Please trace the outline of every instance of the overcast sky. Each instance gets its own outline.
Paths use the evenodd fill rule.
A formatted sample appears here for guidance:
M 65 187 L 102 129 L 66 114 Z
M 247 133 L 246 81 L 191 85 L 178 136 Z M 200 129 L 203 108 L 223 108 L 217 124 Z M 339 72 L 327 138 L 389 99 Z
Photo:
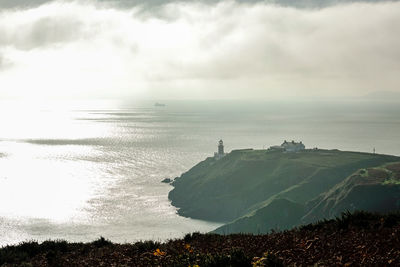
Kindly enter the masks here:
M 0 98 L 69 98 L 118 97 L 170 99 L 265 99 L 362 96 L 370 93 L 383 92 L 400 92 L 400 3 L 387 1 L 345 2 L 335 3 L 331 1 L 280 1 L 281 5 L 260 1 L 222 1 L 184 2 L 155 0 L 149 1 L 82 1 L 0 0 Z

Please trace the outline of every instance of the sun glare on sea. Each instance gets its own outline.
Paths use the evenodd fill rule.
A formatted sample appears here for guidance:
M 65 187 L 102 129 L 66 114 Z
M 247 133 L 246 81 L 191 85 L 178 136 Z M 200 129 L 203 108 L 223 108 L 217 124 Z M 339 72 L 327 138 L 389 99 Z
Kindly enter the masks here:
M 0 205 L 0 216 L 23 218 L 29 217 L 42 218 L 58 221 L 71 220 L 78 217 L 82 219 L 81 209 L 87 200 L 95 194 L 97 189 L 104 181 L 101 171 L 94 167 L 93 163 L 85 158 L 100 156 L 100 152 L 93 147 L 74 144 L 74 140 L 80 140 L 102 138 L 112 131 L 106 124 L 91 124 L 77 118 L 80 110 L 68 110 L 67 105 L 52 106 L 28 105 L 23 105 L 23 102 L 3 102 L 0 109 L 0 123 L 1 127 L 0 136 L 0 169 L 2 170 L 0 178 L 0 202 L 8 205 Z

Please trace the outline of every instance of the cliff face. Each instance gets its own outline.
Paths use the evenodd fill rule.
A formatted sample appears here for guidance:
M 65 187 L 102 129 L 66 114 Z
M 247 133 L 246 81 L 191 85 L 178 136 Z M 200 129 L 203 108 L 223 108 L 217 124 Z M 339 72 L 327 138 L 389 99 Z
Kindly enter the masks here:
M 335 212 L 329 213 L 331 209 L 329 205 L 320 203 L 333 197 L 327 195 L 330 191 L 341 192 L 346 180 L 360 169 L 366 169 L 393 162 L 400 161 L 400 158 L 393 156 L 351 152 L 345 152 L 334 150 L 308 150 L 296 153 L 289 153 L 265 151 L 242 150 L 232 152 L 220 160 L 209 158 L 197 165 L 174 181 L 174 188 L 169 195 L 173 205 L 179 208 L 179 215 L 200 219 L 224 222 L 231 222 L 215 231 L 222 233 L 242 232 L 263 233 L 273 229 L 286 229 L 300 224 L 304 221 L 312 221 L 327 215 L 332 216 L 343 209 L 346 205 L 336 204 Z M 386 191 L 397 186 L 391 177 L 392 181 L 390 185 L 384 185 L 384 180 L 380 180 L 381 189 L 373 189 Z M 397 189 L 393 189 L 395 195 Z

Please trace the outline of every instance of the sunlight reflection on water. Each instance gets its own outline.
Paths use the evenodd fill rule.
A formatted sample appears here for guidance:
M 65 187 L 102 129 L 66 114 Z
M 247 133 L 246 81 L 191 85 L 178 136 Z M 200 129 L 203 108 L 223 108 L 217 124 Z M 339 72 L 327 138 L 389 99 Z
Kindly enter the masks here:
M 101 235 L 117 242 L 125 242 L 147 239 L 163 240 L 182 236 L 185 232 L 210 231 L 220 224 L 182 218 L 176 214 L 176 209 L 171 206 L 167 196 L 172 187 L 159 182 L 166 177 L 174 178 L 214 152 L 217 139 L 224 138 L 227 150 L 252 147 L 261 148 L 265 145 L 275 145 L 286 139 L 302 140 L 308 147 L 336 148 L 345 150 L 372 151 L 374 145 L 379 153 L 400 154 L 400 143 L 396 142 L 400 126 L 399 107 L 386 112 L 384 108 L 366 114 L 364 109 L 356 110 L 352 107 L 316 108 L 318 112 L 308 107 L 279 109 L 268 106 L 245 110 L 233 106 L 225 109 L 213 108 L 180 108 L 169 107 L 158 109 L 153 107 L 128 109 L 44 110 L 18 108 L 2 105 L 0 116 L 0 245 L 31 239 L 41 240 L 62 238 L 72 241 L 91 241 Z
M 187 232 L 199 230 L 208 232 L 220 224 L 203 222 L 180 217 L 176 215 L 176 209 L 170 205 L 167 195 L 171 187 L 159 182 L 164 176 L 178 175 L 182 167 L 173 163 L 183 159 L 173 155 L 174 151 L 164 144 L 165 148 L 157 148 L 157 136 L 166 131 L 161 128 L 155 131 L 151 125 L 144 125 L 143 120 L 154 118 L 142 113 L 127 121 L 125 115 L 117 115 L 113 113 L 81 112 L 60 112 L 40 111 L 27 114 L 16 112 L 14 116 L 0 116 L 0 122 L 3 130 L 0 134 L 0 150 L 5 156 L 0 159 L 0 238 L 0 244 L 16 243 L 28 239 L 44 240 L 48 238 L 61 238 L 73 241 L 90 241 L 101 235 L 120 242 L 144 239 L 162 239 L 180 236 Z

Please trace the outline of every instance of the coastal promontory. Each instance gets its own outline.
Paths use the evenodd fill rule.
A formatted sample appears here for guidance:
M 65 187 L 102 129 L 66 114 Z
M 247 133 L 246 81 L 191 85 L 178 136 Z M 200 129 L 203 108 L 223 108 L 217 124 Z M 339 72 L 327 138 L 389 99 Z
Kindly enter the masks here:
M 223 222 L 223 226 L 214 231 L 223 234 L 242 232 L 251 233 L 266 233 L 272 230 L 281 230 L 338 216 L 344 211 L 366 210 L 376 212 L 396 211 L 400 209 L 400 163 L 400 158 L 395 156 L 367 153 L 317 149 L 299 151 L 290 153 L 278 150 L 257 150 L 248 149 L 233 151 L 218 159 L 211 157 L 204 160 L 179 177 L 172 183 L 174 187 L 168 196 L 174 206 L 178 207 L 178 213 L 183 216 L 205 220 Z

